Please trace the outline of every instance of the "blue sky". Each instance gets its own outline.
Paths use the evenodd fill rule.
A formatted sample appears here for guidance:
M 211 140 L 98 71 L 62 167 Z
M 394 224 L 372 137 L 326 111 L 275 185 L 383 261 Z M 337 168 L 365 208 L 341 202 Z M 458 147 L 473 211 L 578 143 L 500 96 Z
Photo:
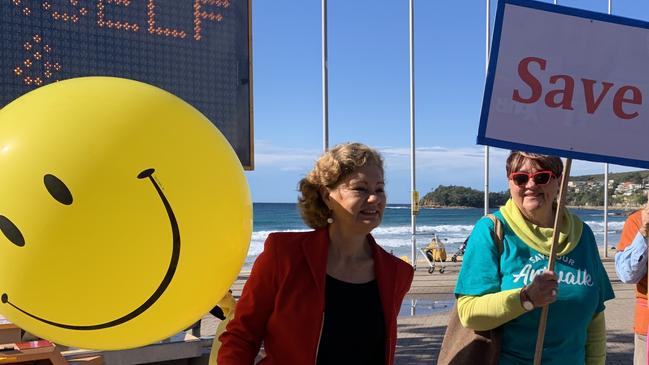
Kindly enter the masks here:
M 307 173 L 322 150 L 321 31 L 321 0 L 259 0 L 252 2 L 253 40 L 255 169 L 246 173 L 254 202 L 295 202 L 297 196 L 296 183 Z M 410 194 L 410 153 L 408 1 L 366 0 L 328 0 L 329 84 L 329 146 L 348 141 L 363 142 L 381 151 L 386 161 L 386 180 L 389 203 L 408 203 Z M 439 185 L 464 185 L 482 190 L 484 184 L 483 147 L 475 144 L 485 79 L 485 28 L 486 6 L 484 0 L 415 0 L 416 187 L 422 196 Z M 649 2 L 634 0 L 613 0 L 613 14 L 649 21 Z M 491 148 L 490 191 L 506 190 L 504 160 L 508 151 Z M 558 4 L 606 13 L 608 0 L 560 0 Z M 572 175 L 604 172 L 604 164 L 573 161 Z M 632 168 L 611 165 L 611 171 L 627 171 Z M 497 1 L 491 0 L 492 27 Z

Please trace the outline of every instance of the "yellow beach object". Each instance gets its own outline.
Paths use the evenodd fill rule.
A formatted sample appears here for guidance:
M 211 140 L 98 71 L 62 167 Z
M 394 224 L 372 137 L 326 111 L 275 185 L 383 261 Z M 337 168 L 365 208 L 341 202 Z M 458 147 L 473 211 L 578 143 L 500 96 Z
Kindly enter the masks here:
M 194 323 L 225 295 L 238 274 L 247 253 L 252 227 L 252 206 L 247 182 L 237 156 L 221 133 L 199 111 L 172 94 L 147 84 L 119 78 L 87 77 L 58 82 L 35 90 L 15 100 L 0 111 L 0 314 L 31 333 L 60 344 L 93 349 L 121 349 L 145 345 L 172 335 Z
M 208 365 L 217 365 L 218 352 L 219 352 L 221 346 L 221 342 L 219 339 L 220 335 L 226 330 L 227 325 L 234 316 L 235 313 L 236 301 L 229 291 L 219 302 L 217 305 L 221 308 L 225 317 L 224 319 L 220 321 L 217 327 L 214 337 L 208 361 Z
M 436 235 L 434 235 L 430 243 L 426 246 L 425 251 L 427 257 L 430 262 L 436 261 L 437 262 L 445 262 L 447 258 L 447 254 L 446 252 L 445 245 L 438 239 Z

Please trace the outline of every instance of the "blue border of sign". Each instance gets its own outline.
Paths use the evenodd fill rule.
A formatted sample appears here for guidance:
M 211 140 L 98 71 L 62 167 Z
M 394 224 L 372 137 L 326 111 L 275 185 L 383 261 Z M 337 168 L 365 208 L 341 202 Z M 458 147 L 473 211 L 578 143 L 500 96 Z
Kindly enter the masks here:
M 485 137 L 496 67 L 498 60 L 505 5 L 509 4 L 556 13 L 635 27 L 649 29 L 649 22 L 595 12 L 531 0 L 499 0 L 495 22 L 489 62 L 477 139 L 478 144 L 513 150 L 520 150 L 597 162 L 601 162 L 645 168 L 649 168 L 649 161 L 630 159 L 559 149 L 537 146 L 490 138 Z

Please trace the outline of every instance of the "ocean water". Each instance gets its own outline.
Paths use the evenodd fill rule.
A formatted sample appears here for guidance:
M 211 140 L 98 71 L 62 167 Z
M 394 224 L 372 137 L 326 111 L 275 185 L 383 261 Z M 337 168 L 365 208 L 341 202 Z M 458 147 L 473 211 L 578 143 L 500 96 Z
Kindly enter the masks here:
M 423 208 L 416 219 L 417 234 L 415 235 L 417 247 L 424 247 L 431 241 L 432 233 L 436 233 L 445 245 L 449 256 L 457 251 L 459 247 L 470 233 L 475 223 L 483 214 L 483 208 L 443 208 L 429 209 Z M 254 203 L 253 208 L 254 221 L 252 238 L 250 244 L 246 264 L 250 265 L 263 249 L 263 243 L 269 233 L 279 231 L 302 231 L 310 229 L 302 222 L 296 203 Z M 386 209 L 382 223 L 372 233 L 378 243 L 387 250 L 398 256 L 405 255 L 410 256 L 412 242 L 410 205 L 389 205 Z M 604 246 L 604 212 L 600 210 L 581 210 L 572 209 L 579 217 L 591 227 L 600 246 Z M 621 211 L 609 210 L 608 225 L 608 241 L 609 247 L 617 245 L 626 216 Z

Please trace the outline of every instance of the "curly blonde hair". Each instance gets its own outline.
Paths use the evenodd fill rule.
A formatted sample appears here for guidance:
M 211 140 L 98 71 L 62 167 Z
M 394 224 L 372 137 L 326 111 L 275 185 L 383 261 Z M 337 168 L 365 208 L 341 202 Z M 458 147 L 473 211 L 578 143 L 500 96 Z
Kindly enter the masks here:
M 320 194 L 320 189 L 324 187 L 330 189 L 334 188 L 349 175 L 359 168 L 370 165 L 379 167 L 382 175 L 384 173 L 382 157 L 377 151 L 361 143 L 342 143 L 327 151 L 317 160 L 312 170 L 299 182 L 298 187 L 300 194 L 298 198 L 298 206 L 303 220 L 310 228 L 318 228 L 325 227 L 330 213 Z

